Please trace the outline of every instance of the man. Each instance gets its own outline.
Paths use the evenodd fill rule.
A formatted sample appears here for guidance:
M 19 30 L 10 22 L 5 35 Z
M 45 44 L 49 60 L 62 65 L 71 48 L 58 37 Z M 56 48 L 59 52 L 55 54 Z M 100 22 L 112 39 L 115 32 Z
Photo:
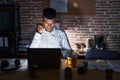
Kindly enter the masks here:
M 47 8 L 43 10 L 43 24 L 38 26 L 40 28 L 36 28 L 38 29 L 34 36 L 31 45 L 30 43 L 30 48 L 61 48 L 61 49 L 63 56 L 63 57 L 67 57 L 70 53 L 71 55 L 71 48 L 68 42 L 67 36 L 66 36 L 65 32 L 60 29 L 59 29 L 55 26 L 56 20 L 56 13 L 55 9 L 51 8 Z

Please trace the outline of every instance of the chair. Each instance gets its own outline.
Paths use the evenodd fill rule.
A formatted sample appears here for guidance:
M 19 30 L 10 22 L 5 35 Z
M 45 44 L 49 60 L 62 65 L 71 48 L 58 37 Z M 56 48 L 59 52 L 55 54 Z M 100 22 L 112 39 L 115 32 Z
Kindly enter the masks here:
M 86 52 L 85 58 L 90 59 L 120 59 L 120 53 L 116 51 L 108 50 L 102 50 L 92 49 L 94 50 L 90 50 Z

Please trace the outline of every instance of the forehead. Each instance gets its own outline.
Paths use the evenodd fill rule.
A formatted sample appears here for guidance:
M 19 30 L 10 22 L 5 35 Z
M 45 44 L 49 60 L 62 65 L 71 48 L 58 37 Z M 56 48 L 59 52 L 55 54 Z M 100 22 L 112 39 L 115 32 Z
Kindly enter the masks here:
M 48 19 L 44 17 L 43 20 L 45 23 L 54 23 L 56 19 L 55 18 L 51 19 Z

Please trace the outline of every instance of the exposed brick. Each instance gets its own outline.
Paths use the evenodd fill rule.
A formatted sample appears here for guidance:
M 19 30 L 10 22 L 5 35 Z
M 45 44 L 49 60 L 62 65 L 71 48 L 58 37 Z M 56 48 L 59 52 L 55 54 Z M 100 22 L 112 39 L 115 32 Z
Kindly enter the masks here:
M 63 15 L 59 14 L 57 18 L 59 22 L 60 20 L 61 28 L 65 30 L 68 36 L 70 44 L 73 49 L 76 49 L 76 47 L 75 43 L 84 43 L 85 39 L 88 38 L 94 38 L 94 35 L 98 34 L 102 34 L 106 36 L 107 34 L 107 47 L 105 48 L 110 49 L 120 51 L 120 31 L 120 0 L 96 0 L 96 4 L 95 15 L 93 16 L 88 16 L 70 15 L 67 14 Z M 42 22 L 42 9 L 47 6 L 48 6 L 47 3 L 49 2 L 42 2 L 45 0 L 13 0 L 20 4 L 20 16 L 21 34 L 22 40 L 26 39 L 25 40 L 27 41 L 21 41 L 22 42 L 25 44 L 29 39 L 35 29 L 36 25 L 36 23 L 41 22 Z

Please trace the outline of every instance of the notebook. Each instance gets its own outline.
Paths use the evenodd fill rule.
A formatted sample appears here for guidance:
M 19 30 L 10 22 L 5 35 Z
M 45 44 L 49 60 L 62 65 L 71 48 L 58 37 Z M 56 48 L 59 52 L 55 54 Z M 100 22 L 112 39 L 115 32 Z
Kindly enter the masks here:
M 61 50 L 58 48 L 29 48 L 27 49 L 28 63 L 28 68 L 30 68 L 30 66 L 35 65 L 39 66 L 37 67 L 40 68 L 60 68 L 60 63 L 61 59 L 60 61 L 61 54 Z

